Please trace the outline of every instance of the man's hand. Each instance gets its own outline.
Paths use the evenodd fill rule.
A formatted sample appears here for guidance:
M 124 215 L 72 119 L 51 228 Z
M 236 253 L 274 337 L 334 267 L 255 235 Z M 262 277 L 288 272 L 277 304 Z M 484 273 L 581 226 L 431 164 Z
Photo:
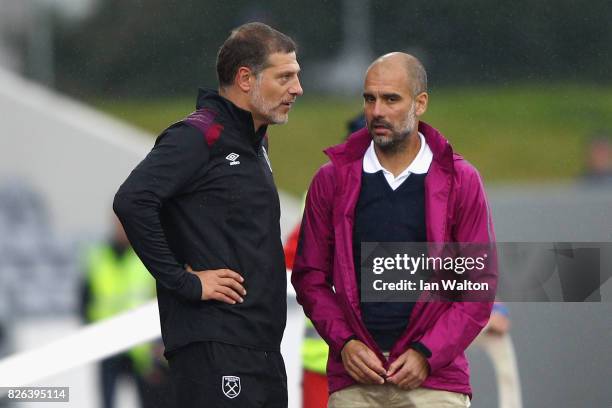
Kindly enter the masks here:
M 244 299 L 241 297 L 246 295 L 246 291 L 242 284 L 245 280 L 237 273 L 228 269 L 223 269 L 199 271 L 194 271 L 188 264 L 185 269 L 190 273 L 197 275 L 200 280 L 202 287 L 202 300 L 215 300 L 231 304 L 242 303 Z
M 385 370 L 381 362 L 374 352 L 367 347 L 363 342 L 353 339 L 346 343 L 341 352 L 342 361 L 345 368 L 354 380 L 360 383 L 367 384 L 384 384 L 384 378 Z
M 495 335 L 499 335 L 500 336 L 505 334 L 509 331 L 510 327 L 510 320 L 504 315 L 500 313 L 493 312 L 490 317 L 490 319 L 486 327 L 485 326 L 485 331 Z
M 429 366 L 425 357 L 414 349 L 409 349 L 390 365 L 387 374 L 387 381 L 397 385 L 404 390 L 408 390 L 418 388 L 427 377 L 429 373 Z

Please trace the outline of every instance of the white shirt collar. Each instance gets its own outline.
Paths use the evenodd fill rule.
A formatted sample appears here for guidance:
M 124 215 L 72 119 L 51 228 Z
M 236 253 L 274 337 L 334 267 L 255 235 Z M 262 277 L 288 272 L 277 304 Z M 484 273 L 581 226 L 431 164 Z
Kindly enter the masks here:
M 420 174 L 428 173 L 427 172 L 433 159 L 433 155 L 421 132 L 419 132 L 419 136 L 421 144 L 419 152 L 409 166 L 396 177 L 381 165 L 376 154 L 373 140 L 370 144 L 364 156 L 363 163 L 363 170 L 367 173 L 375 173 L 382 170 L 387 181 L 393 190 L 403 183 L 411 173 Z

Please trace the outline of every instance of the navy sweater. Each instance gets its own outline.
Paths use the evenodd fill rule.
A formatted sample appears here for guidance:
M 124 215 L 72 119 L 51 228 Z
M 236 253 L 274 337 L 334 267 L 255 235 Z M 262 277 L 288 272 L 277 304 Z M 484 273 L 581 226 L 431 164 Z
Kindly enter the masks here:
M 385 178 L 383 172 L 379 171 L 375 173 L 367 173 L 363 172 L 359 199 L 355 211 L 355 221 L 353 237 L 354 261 L 357 281 L 361 286 L 361 273 L 360 262 L 361 242 L 426 242 L 424 181 L 426 174 L 411 174 L 395 191 L 390 187 Z M 362 317 L 366 327 L 382 350 L 389 351 L 408 325 L 411 312 L 414 306 L 414 302 L 365 302 L 361 301 Z

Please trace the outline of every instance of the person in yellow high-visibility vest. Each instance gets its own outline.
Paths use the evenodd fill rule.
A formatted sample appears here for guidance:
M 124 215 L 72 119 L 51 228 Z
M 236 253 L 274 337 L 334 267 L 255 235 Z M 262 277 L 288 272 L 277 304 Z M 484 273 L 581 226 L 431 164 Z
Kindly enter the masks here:
M 86 322 L 91 323 L 105 319 L 138 306 L 155 297 L 155 281 L 146 269 L 132 249 L 120 223 L 116 220 L 113 236 L 109 242 L 92 247 L 86 253 L 84 264 L 86 271 L 82 292 L 81 314 Z M 138 391 L 139 400 L 142 407 L 152 406 L 150 396 L 160 394 L 156 388 L 163 387 L 165 382 L 160 381 L 158 353 L 154 343 L 145 343 L 120 354 L 104 359 L 100 365 L 100 375 L 102 406 L 106 408 L 112 408 L 114 404 L 114 397 L 117 379 L 122 375 L 126 374 L 133 377 Z M 158 397 L 155 397 L 157 408 L 168 404 L 159 405 Z

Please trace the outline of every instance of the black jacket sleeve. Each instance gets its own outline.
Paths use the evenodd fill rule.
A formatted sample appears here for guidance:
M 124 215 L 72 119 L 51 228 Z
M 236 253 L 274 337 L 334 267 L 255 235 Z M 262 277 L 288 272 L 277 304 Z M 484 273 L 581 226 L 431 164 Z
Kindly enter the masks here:
M 186 272 L 183 266 L 178 262 L 170 249 L 160 221 L 160 212 L 164 202 L 176 195 L 193 180 L 200 169 L 209 161 L 209 150 L 202 134 L 197 130 L 185 124 L 179 124 L 166 130 L 157 139 L 154 147 L 141 163 L 134 169 L 119 189 L 114 198 L 113 208 L 123 225 L 133 248 L 149 271 L 161 285 L 188 300 L 197 301 L 201 299 L 202 286 L 199 279 L 196 275 Z

